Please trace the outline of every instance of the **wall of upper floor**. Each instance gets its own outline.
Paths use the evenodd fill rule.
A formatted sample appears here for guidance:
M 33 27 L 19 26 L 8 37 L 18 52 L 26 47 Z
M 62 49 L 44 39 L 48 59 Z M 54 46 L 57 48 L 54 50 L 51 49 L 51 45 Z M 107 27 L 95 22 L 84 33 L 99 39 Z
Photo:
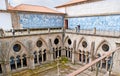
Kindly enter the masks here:
M 66 12 L 67 16 L 70 17 L 86 16 L 88 16 L 100 15 L 115 14 L 119 14 L 120 12 L 120 5 L 119 7 L 120 1 L 118 0 L 97 0 L 99 1 L 96 1 L 92 2 L 94 1 L 88 2 L 87 2 L 79 4 L 69 6 L 58 8 L 57 9 L 62 12 Z
M 80 28 L 83 29 L 92 29 L 97 28 L 95 29 L 100 30 L 115 31 L 120 31 L 120 15 L 109 15 L 107 16 L 99 16 L 85 17 L 70 18 L 68 18 L 68 22 L 69 28 L 74 29 L 76 27 L 78 26 L 76 25 L 80 25 Z
M 0 10 L 6 10 L 6 5 L 5 0 L 0 0 Z
M 52 28 L 63 27 L 64 23 L 64 16 L 60 15 L 50 14 L 42 14 L 28 13 L 18 13 L 19 17 L 19 22 L 21 27 L 24 28 Z
M 0 28 L 5 29 L 3 30 L 7 30 L 12 29 L 12 25 L 11 14 L 6 12 L 0 12 Z

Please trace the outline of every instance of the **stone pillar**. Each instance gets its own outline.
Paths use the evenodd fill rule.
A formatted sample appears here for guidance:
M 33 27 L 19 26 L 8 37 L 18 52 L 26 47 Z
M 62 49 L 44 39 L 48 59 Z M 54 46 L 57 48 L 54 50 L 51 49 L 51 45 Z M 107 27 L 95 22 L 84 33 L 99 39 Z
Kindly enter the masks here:
M 3 74 L 3 76 L 13 76 L 11 74 L 11 70 L 9 62 L 4 62 L 6 63 L 1 65 Z
M 39 53 L 37 51 L 37 64 L 39 64 Z
M 88 54 L 89 53 L 85 52 L 85 62 L 87 65 Z
M 57 57 L 59 57 L 59 49 L 56 50 L 58 54 Z
M 14 62 L 15 60 L 15 67 L 17 70 L 17 60 L 15 58 Z
M 109 61 L 108 57 L 104 60 L 106 60 L 106 70 L 108 70 L 108 61 Z
M 20 57 L 21 61 L 21 67 L 23 67 L 23 57 Z
M 44 61 L 44 57 L 43 54 L 44 56 L 44 51 L 42 51 L 42 64 Z
M 93 32 L 93 34 L 96 34 L 96 27 L 94 27 Z
M 34 59 L 34 55 L 33 55 L 27 59 L 29 60 L 27 61 L 29 65 L 29 69 L 35 69 Z
M 102 63 L 103 63 L 101 59 L 100 64 L 100 69 L 102 69 Z
M 51 59 L 49 60 L 53 61 L 54 60 L 53 55 L 55 53 L 52 52 L 50 53 Z
M 75 58 L 74 53 L 75 55 L 75 50 L 71 51 L 72 53 L 72 62 L 74 65 L 75 61 Z
M 83 51 L 81 51 L 81 63 L 83 63 Z

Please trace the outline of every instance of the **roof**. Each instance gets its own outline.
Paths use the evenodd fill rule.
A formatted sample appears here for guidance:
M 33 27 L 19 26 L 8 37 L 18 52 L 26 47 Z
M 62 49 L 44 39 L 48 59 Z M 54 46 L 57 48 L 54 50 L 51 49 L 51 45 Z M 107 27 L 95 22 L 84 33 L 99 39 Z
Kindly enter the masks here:
M 71 1 L 62 5 L 58 6 L 55 7 L 58 8 L 68 6 L 80 3 L 88 1 L 89 0 L 71 0 Z
M 27 12 L 25 11 L 30 12 L 34 12 L 43 13 L 47 13 L 60 14 L 65 14 L 60 12 L 59 12 L 55 10 L 42 6 L 32 5 L 25 4 L 21 4 L 15 7 L 9 6 L 8 5 L 8 10 L 15 11 L 22 11 Z

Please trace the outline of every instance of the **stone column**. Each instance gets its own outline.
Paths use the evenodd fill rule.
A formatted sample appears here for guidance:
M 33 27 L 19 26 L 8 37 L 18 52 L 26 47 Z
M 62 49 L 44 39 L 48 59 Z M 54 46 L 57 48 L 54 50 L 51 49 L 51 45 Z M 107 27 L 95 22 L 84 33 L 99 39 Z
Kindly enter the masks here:
M 75 55 L 75 50 L 70 51 L 72 52 L 72 61 L 73 65 L 75 62 L 75 57 L 74 53 Z
M 3 72 L 3 76 L 12 76 L 11 73 L 10 63 L 6 61 L 4 64 L 1 64 L 2 72 Z
M 106 70 L 108 70 L 108 61 L 109 61 L 108 57 L 104 60 L 106 60 Z
M 85 52 L 85 62 L 87 65 L 88 54 L 89 53 Z
M 42 64 L 44 61 L 44 55 L 43 57 L 44 51 L 42 51 Z
M 81 51 L 81 63 L 83 63 L 83 51 Z
M 23 66 L 23 57 L 20 57 L 21 61 L 21 69 Z
M 54 56 L 53 57 L 54 53 L 52 52 L 50 53 L 51 59 L 49 60 L 53 61 L 55 59 L 53 58 Z
M 31 55 L 28 59 L 28 61 L 27 61 L 29 65 L 29 69 L 35 69 L 34 56 L 35 55 Z
M 39 53 L 37 51 L 37 64 L 39 64 Z
M 15 63 L 15 67 L 17 70 L 17 61 L 18 60 L 14 59 Z
M 59 57 L 59 49 L 56 50 L 58 55 L 56 56 Z
M 103 63 L 101 59 L 100 64 L 100 69 L 102 69 L 102 63 Z

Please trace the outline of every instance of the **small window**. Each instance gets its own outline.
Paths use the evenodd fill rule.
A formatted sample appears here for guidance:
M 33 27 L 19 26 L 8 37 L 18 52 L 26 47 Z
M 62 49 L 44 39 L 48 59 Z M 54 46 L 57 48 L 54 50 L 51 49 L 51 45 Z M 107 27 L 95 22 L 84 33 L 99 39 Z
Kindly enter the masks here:
M 16 44 L 13 46 L 13 50 L 16 52 L 19 52 L 21 49 L 21 45 L 20 44 Z
M 42 42 L 41 40 L 38 40 L 36 44 L 38 46 L 36 47 L 41 47 L 43 43 Z
M 88 42 L 84 41 L 83 40 L 82 45 L 85 49 L 87 47 L 87 43 Z
M 104 45 L 103 43 L 102 48 L 105 52 L 109 51 L 109 45 L 105 44 Z
M 71 39 L 68 39 L 68 44 L 71 45 L 72 43 Z
M 54 41 L 54 44 L 58 45 L 57 44 L 59 43 L 59 39 L 57 37 Z

